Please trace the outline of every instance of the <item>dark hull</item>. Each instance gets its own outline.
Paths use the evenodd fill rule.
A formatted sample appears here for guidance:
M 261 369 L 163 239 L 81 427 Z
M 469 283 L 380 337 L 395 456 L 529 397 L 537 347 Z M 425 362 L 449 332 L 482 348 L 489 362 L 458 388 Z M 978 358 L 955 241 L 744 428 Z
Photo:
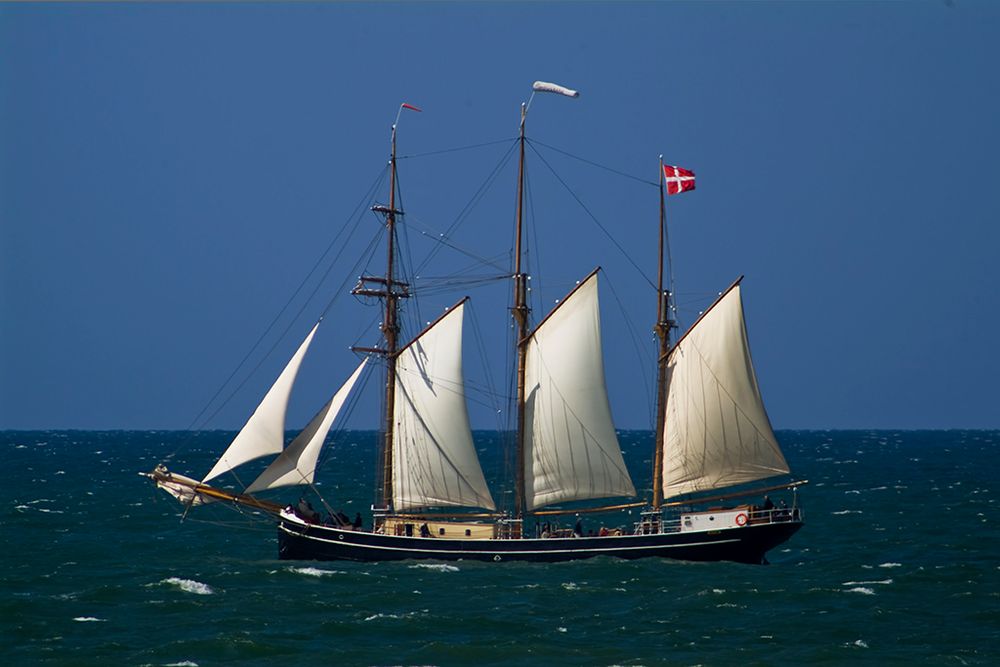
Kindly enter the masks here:
M 343 530 L 282 519 L 279 525 L 279 558 L 286 560 L 335 560 L 380 561 L 419 559 L 452 560 L 555 562 L 606 556 L 628 559 L 659 557 L 692 561 L 731 561 L 753 564 L 765 563 L 766 552 L 789 539 L 803 524 L 799 520 L 746 526 L 705 532 L 680 532 L 645 535 L 569 538 L 469 540 L 393 536 Z

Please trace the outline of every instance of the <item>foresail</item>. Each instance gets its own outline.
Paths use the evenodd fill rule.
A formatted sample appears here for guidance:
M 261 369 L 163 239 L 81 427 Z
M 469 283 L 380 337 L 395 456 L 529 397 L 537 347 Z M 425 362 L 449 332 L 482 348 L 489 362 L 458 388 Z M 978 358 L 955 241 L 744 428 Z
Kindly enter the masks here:
M 202 482 L 206 482 L 248 461 L 271 454 L 278 454 L 283 450 L 284 440 L 285 417 L 289 398 L 299 367 L 319 325 L 318 322 L 309 333 L 245 425 Z
M 625 465 L 614 428 L 606 389 L 602 355 L 597 274 L 596 270 L 576 288 L 529 337 L 526 360 L 525 413 L 525 497 L 528 510 L 559 502 L 635 495 L 635 490 Z
M 666 497 L 732 486 L 787 473 L 789 469 L 777 442 L 763 404 L 750 356 L 739 284 L 737 283 L 711 307 L 673 349 L 668 360 L 668 388 L 666 409 L 663 475 L 663 490 Z
M 251 493 L 273 488 L 313 483 L 317 463 L 322 447 L 332 425 L 367 363 L 369 359 L 365 358 L 351 376 L 303 430 L 244 492 Z
M 473 442 L 465 399 L 462 366 L 462 330 L 464 301 L 451 310 L 399 353 L 396 364 L 392 469 L 393 506 L 398 511 L 427 507 L 456 506 L 495 509 L 495 504 L 487 487 Z

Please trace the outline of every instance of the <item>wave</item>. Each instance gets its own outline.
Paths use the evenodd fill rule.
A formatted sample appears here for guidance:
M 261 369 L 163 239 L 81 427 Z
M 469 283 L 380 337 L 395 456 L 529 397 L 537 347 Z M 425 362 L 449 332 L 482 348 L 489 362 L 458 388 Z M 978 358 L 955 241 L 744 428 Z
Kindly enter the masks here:
M 418 568 L 434 570 L 444 572 L 455 572 L 459 571 L 459 568 L 455 566 L 447 564 L 427 564 L 421 563 L 408 566 L 411 569 L 416 569 Z
M 215 590 L 208 585 L 194 580 L 178 578 L 179 577 L 171 577 L 160 582 L 162 584 L 167 584 L 175 586 L 179 588 L 183 591 L 200 595 L 210 595 L 215 593 Z
M 336 570 L 328 570 L 312 567 L 289 567 L 288 571 L 309 576 L 320 577 L 329 576 L 339 574 L 346 574 L 346 571 Z

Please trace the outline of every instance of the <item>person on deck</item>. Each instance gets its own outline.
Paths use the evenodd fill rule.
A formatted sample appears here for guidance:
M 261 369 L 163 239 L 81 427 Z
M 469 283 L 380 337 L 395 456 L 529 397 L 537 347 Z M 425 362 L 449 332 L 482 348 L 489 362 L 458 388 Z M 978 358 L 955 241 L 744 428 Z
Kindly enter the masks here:
M 420 528 L 420 537 L 424 538 L 428 538 L 432 537 L 432 535 L 427 524 L 428 523 L 423 523 Z
M 304 520 L 311 523 L 318 523 L 320 517 L 308 500 L 303 497 L 298 501 L 297 514 Z
M 578 538 L 583 536 L 582 519 L 578 518 L 573 531 L 573 536 Z
M 352 525 L 352 526 L 355 531 L 360 531 L 363 527 L 363 521 L 360 512 L 357 512 Z

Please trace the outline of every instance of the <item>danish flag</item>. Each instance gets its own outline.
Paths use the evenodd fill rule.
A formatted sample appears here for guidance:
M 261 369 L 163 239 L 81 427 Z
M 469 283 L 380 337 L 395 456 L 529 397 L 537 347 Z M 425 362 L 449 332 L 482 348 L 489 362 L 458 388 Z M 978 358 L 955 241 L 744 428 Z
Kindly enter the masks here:
M 679 167 L 667 165 L 663 165 L 664 175 L 668 196 L 695 189 L 695 175 L 692 171 Z

